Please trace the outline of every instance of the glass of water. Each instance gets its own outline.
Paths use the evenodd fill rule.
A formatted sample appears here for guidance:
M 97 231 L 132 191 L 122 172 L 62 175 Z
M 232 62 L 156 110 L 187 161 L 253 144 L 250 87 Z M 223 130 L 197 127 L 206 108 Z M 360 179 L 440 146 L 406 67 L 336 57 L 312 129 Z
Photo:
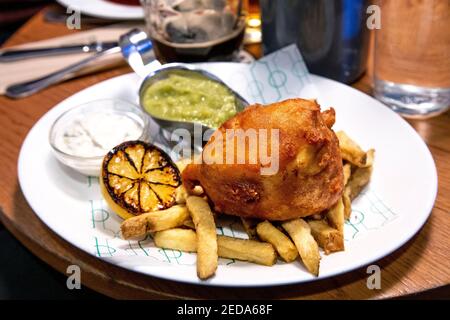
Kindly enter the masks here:
M 450 0 L 408 1 L 378 0 L 381 11 L 381 28 L 375 34 L 374 69 L 374 96 L 405 117 L 418 118 L 427 118 L 444 112 L 449 109 L 450 103 Z

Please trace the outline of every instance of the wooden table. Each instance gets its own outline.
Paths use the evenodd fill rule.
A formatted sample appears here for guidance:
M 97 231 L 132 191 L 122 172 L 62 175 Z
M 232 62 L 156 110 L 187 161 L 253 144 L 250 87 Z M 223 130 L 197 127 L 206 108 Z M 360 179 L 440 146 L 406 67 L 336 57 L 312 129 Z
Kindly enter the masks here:
M 0 162 L 0 202 L 1 208 L 0 219 L 9 231 L 37 256 L 59 271 L 65 273 L 67 265 L 78 264 L 82 270 L 82 284 L 113 298 L 211 298 L 262 299 L 266 298 L 321 299 L 357 299 L 399 297 L 449 285 L 450 281 L 450 214 L 450 113 L 425 121 L 409 121 L 429 146 L 436 162 L 439 178 L 439 191 L 435 206 L 427 223 L 417 235 L 399 250 L 377 262 L 382 269 L 382 290 L 369 290 L 366 286 L 367 273 L 364 268 L 336 277 L 311 283 L 270 288 L 209 288 L 162 280 L 128 271 L 101 261 L 77 249 L 58 236 L 39 220 L 27 204 L 20 190 L 17 178 L 17 160 L 21 144 L 32 125 L 46 112 L 56 104 L 78 91 L 101 81 L 131 71 L 127 66 L 73 80 L 50 88 L 38 94 L 22 100 L 11 100 L 0 96 L 0 141 L 1 145 Z M 43 39 L 65 34 L 70 32 L 61 25 L 45 24 L 42 13 L 37 15 L 19 30 L 4 46 L 9 46 Z M 370 94 L 370 79 L 366 76 L 353 86 Z

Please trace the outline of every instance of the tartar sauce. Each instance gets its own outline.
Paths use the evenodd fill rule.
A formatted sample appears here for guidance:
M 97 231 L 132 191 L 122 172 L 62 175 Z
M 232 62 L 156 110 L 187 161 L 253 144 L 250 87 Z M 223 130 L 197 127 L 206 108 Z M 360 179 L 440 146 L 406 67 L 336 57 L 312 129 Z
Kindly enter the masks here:
M 79 117 L 68 123 L 62 132 L 55 140 L 56 147 L 60 150 L 71 155 L 83 157 L 90 157 L 103 156 L 117 145 L 125 141 L 132 140 L 136 140 L 140 138 L 143 132 L 143 127 L 135 120 L 124 114 L 106 113 L 88 113 Z

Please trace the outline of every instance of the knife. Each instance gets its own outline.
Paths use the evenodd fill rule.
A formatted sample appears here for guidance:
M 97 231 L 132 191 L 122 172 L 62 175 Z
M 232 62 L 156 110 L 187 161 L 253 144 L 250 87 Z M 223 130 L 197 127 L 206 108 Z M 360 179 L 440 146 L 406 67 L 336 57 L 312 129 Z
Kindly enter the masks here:
M 78 53 L 101 52 L 118 46 L 118 42 L 90 42 L 92 43 L 51 47 L 31 49 L 27 49 L 7 50 L 0 52 L 0 62 L 10 62 L 39 57 L 61 55 L 67 54 Z

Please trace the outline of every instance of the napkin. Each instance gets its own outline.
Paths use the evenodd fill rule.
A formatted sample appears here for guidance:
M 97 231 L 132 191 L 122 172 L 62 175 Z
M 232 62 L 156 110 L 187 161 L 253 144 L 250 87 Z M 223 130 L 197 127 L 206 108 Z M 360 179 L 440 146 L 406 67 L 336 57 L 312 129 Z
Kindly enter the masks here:
M 285 99 L 302 97 L 303 98 L 317 98 L 318 92 L 312 82 L 306 65 L 296 45 L 294 44 L 277 51 L 251 64 L 247 71 L 248 86 L 246 89 L 246 96 L 250 97 L 255 102 L 265 104 L 277 102 Z
M 220 64 L 200 64 L 201 67 L 215 74 L 229 86 L 244 97 L 250 104 L 255 103 L 268 104 L 290 98 L 296 98 L 300 97 L 308 99 L 315 99 L 319 96 L 318 92 L 311 79 L 310 74 L 300 52 L 295 44 L 286 47 L 264 57 L 250 64 L 242 64 L 237 68 L 233 68 L 233 72 L 227 72 L 227 68 Z
M 4 63 L 0 63 L 0 94 L 4 94 L 7 87 L 14 84 L 38 78 L 44 76 L 87 58 L 96 53 L 77 53 L 65 55 L 34 58 L 19 61 Z M 75 33 L 65 36 L 53 38 L 46 40 L 29 43 L 23 45 L 7 48 L 10 49 L 17 49 L 34 48 L 54 46 L 69 45 L 99 41 L 117 41 L 121 35 L 138 26 L 127 24 L 118 24 L 116 25 L 98 28 L 91 30 Z M 77 75 L 84 74 L 119 65 L 125 63 L 120 53 L 100 58 L 96 64 L 95 68 L 91 68 L 84 70 Z

